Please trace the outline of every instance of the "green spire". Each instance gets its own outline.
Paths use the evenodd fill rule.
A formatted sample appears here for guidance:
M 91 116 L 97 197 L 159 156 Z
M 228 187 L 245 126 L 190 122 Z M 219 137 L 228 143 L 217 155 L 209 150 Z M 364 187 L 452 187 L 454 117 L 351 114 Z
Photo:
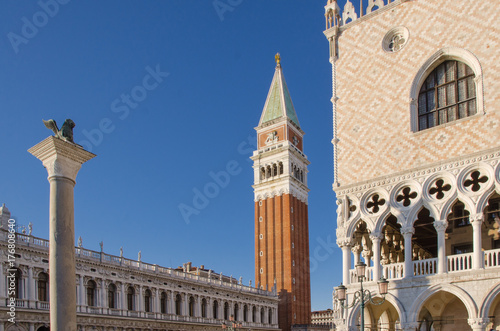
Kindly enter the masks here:
M 288 118 L 299 127 L 300 127 L 298 119 L 291 99 L 290 94 L 283 75 L 280 60 L 279 52 L 276 57 L 277 66 L 266 101 L 259 125 L 260 127 L 267 122 L 284 117 Z

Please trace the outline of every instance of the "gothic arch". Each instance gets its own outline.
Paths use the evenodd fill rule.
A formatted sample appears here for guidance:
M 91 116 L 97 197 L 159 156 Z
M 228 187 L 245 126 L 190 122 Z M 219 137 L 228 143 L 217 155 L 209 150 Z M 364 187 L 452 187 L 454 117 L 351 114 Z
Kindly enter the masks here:
M 455 47 L 447 47 L 439 50 L 430 57 L 421 67 L 415 76 L 410 88 L 410 105 L 411 127 L 412 132 L 418 132 L 418 107 L 417 102 L 420 89 L 428 75 L 440 64 L 447 60 L 456 60 L 467 64 L 474 72 L 475 76 L 477 111 L 477 115 L 485 114 L 483 90 L 483 76 L 481 64 L 476 56 L 466 49 Z
M 456 197 L 448 200 L 443 207 L 441 214 L 441 218 L 438 220 L 443 220 L 447 219 L 450 214 L 452 213 L 452 209 L 454 205 L 458 202 L 460 202 L 464 204 L 464 209 L 469 212 L 470 216 L 474 213 L 476 209 L 474 203 L 469 197 L 460 194 Z
M 500 283 L 498 283 L 487 291 L 487 294 L 481 303 L 481 304 L 478 317 L 481 318 L 488 318 L 490 315 L 490 311 L 494 302 L 496 298 L 496 297 L 500 295 Z
M 429 287 L 417 296 L 409 310 L 409 314 L 407 318 L 408 322 L 418 322 L 418 315 L 426 301 L 438 292 L 442 292 L 447 293 L 454 295 L 462 301 L 467 310 L 469 318 L 475 318 L 477 315 L 478 309 L 476 304 L 470 295 L 465 291 L 461 288 L 455 285 L 449 284 L 438 284 Z
M 366 223 L 366 227 L 369 232 L 373 232 L 373 230 L 375 227 L 375 225 L 371 219 L 367 218 L 365 219 L 360 217 L 356 219 L 358 220 L 354 220 L 350 222 L 347 228 L 346 235 L 347 238 L 351 238 L 353 237 L 356 230 L 356 227 L 362 222 Z
M 490 199 L 495 193 L 500 194 L 496 188 L 495 186 L 492 186 L 486 190 L 481 196 L 478 200 L 476 204 L 476 208 L 475 213 L 478 214 L 482 214 L 488 205 L 488 203 Z

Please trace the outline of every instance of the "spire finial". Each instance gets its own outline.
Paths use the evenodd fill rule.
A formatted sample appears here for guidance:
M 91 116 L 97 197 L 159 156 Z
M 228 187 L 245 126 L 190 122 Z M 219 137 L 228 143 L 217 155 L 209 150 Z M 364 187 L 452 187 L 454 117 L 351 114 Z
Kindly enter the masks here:
M 281 58 L 279 53 L 278 52 L 275 56 L 275 61 L 276 59 L 277 66 L 280 66 Z

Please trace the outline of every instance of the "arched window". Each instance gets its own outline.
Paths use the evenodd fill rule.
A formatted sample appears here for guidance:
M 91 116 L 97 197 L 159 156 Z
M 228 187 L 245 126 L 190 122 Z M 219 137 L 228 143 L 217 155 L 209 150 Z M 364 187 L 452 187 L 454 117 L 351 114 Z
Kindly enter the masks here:
M 41 301 L 48 301 L 48 290 L 47 292 L 48 286 L 48 276 L 47 274 L 42 272 L 38 276 L 38 300 Z
M 20 269 L 16 269 L 14 281 L 15 283 L 15 290 L 14 288 L 15 294 L 15 298 L 20 299 L 22 299 L 22 293 L 21 289 L 22 281 L 22 273 Z
M 111 308 L 117 308 L 116 305 L 116 287 L 115 285 L 111 283 L 108 287 L 108 307 Z
M 87 285 L 87 305 L 90 306 L 96 306 L 95 300 L 96 294 L 95 296 L 96 288 L 96 283 L 92 280 L 90 280 Z
M 189 299 L 189 316 L 193 317 L 194 315 L 195 305 L 195 301 L 194 297 L 191 296 Z
M 226 301 L 224 304 L 224 320 L 228 320 L 229 316 L 229 305 Z
M 264 323 L 265 319 L 264 316 L 265 318 L 264 314 L 265 314 L 264 308 L 261 308 L 260 315 L 260 322 L 263 323 Z
M 418 131 L 420 131 L 436 126 L 451 122 L 477 114 L 476 99 L 475 74 L 471 68 L 464 63 L 453 60 L 447 60 L 434 69 L 427 77 L 420 90 L 418 97 Z
M 128 310 L 133 311 L 135 308 L 135 289 L 131 286 L 129 286 L 127 292 L 127 306 Z
M 257 307 L 253 306 L 252 311 L 252 322 L 254 322 L 255 324 L 256 320 L 256 308 Z
M 273 309 L 269 308 L 268 315 L 268 324 L 272 324 L 272 320 L 273 316 L 272 310 Z
M 201 317 L 206 318 L 207 316 L 207 300 L 204 298 L 203 297 L 201 304 Z
M 214 300 L 213 303 L 213 318 L 216 319 L 218 318 L 218 304 L 217 300 Z
M 151 300 L 152 294 L 150 290 L 148 289 L 145 290 L 144 299 L 144 308 L 145 312 L 151 312 Z
M 244 305 L 243 310 L 243 321 L 246 322 L 248 321 L 248 306 L 246 305 Z
M 284 173 L 283 164 L 282 162 L 279 162 L 279 174 L 283 174 Z
M 234 320 L 237 321 L 239 320 L 239 307 L 237 303 L 235 303 L 234 308 Z
M 166 293 L 164 292 L 162 292 L 160 296 L 160 311 L 162 314 L 166 314 L 167 312 L 167 306 Z
M 182 299 L 180 294 L 178 294 L 176 295 L 175 304 L 175 311 L 176 315 L 181 315 L 181 309 Z

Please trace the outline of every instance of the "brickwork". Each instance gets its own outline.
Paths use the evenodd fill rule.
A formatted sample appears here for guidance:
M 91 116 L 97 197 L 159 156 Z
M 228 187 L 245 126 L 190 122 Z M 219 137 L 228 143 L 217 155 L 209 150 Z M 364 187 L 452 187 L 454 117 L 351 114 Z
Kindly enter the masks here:
M 338 40 L 337 81 L 338 165 L 338 185 L 344 186 L 431 164 L 497 146 L 500 139 L 500 113 L 497 106 L 500 99 L 500 82 L 496 79 L 500 72 L 500 63 L 492 50 L 497 50 L 500 43 L 500 30 L 497 22 L 500 18 L 500 1 L 442 0 L 427 0 L 423 1 L 407 1 L 371 17 L 341 28 Z M 410 92 L 416 74 L 435 53 L 446 47 L 453 47 L 467 50 L 477 58 L 483 71 L 482 82 L 484 86 L 484 109 L 478 109 L 477 115 L 442 126 L 418 132 L 411 131 Z M 408 44 L 400 52 L 388 53 L 382 49 L 382 41 L 386 33 L 395 26 L 405 26 L 409 32 Z

